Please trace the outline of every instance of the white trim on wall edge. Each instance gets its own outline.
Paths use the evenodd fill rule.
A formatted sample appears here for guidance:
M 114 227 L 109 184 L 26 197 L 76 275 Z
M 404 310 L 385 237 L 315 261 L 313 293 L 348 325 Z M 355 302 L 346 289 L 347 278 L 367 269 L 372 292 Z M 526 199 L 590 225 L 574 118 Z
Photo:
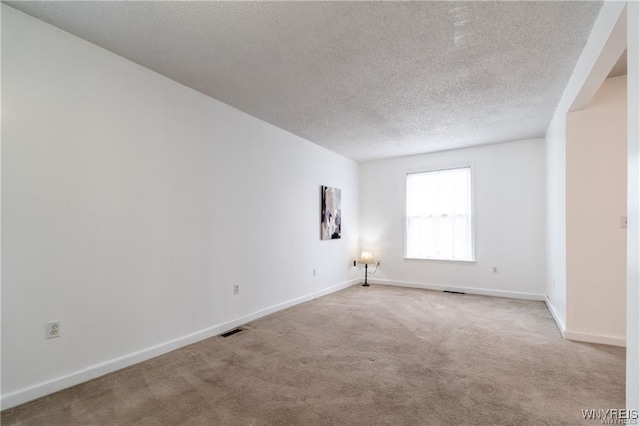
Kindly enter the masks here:
M 269 307 L 248 315 L 243 316 L 230 321 L 209 327 L 160 344 L 155 346 L 87 367 L 76 372 L 0 396 L 0 407 L 4 410 L 93 379 L 164 354 L 180 348 L 220 334 L 241 325 L 265 316 L 296 305 L 346 288 L 361 282 L 361 278 L 355 278 L 320 291 Z
M 541 301 L 545 301 L 545 296 L 542 294 L 519 292 L 513 292 L 509 291 L 455 286 L 436 284 L 430 284 L 411 282 L 399 281 L 383 279 L 368 279 L 369 283 L 376 284 L 423 289 L 441 291 L 451 291 L 462 292 L 471 294 L 491 296 L 520 299 Z
M 554 307 L 549 298 L 548 295 L 545 295 L 545 303 L 562 337 L 565 338 L 566 326 Z
M 593 343 L 609 345 L 622 347 L 626 347 L 626 337 L 612 336 L 600 335 L 582 332 L 578 332 L 574 331 L 566 330 L 564 334 L 565 339 L 575 341 Z

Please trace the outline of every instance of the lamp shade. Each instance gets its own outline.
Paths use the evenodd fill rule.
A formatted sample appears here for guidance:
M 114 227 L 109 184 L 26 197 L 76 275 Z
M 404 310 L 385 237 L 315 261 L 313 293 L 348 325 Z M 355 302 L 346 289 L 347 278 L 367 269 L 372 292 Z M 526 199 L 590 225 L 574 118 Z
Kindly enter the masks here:
M 367 251 L 363 251 L 361 254 L 360 258 L 357 263 L 364 264 L 375 264 L 375 260 L 374 260 L 371 252 Z

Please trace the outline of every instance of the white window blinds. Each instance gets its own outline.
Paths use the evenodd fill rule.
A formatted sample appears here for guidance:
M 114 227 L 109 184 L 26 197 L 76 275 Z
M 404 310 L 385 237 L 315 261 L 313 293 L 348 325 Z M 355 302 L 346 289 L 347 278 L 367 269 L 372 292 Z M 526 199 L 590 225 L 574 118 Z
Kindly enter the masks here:
M 471 180 L 471 168 L 466 167 L 407 174 L 406 189 L 406 258 L 474 261 Z

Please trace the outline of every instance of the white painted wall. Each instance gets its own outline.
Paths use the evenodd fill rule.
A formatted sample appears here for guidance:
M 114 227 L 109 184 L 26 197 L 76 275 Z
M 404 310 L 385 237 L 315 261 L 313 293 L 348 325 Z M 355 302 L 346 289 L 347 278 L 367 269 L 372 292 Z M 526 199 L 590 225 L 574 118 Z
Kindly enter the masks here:
M 627 77 L 628 173 L 628 199 L 627 197 L 629 225 L 627 237 L 627 301 L 626 402 L 626 408 L 640 410 L 640 119 L 640 56 L 640 2 L 629 2 L 627 6 L 627 41 L 628 51 Z
M 352 283 L 359 271 L 349 265 L 359 249 L 358 164 L 214 100 L 64 32 L 2 5 L 3 198 L 2 209 L 2 385 L 3 409 L 217 333 L 255 317 Z M 343 240 L 319 241 L 319 201 L 321 184 L 342 188 Z M 62 320 L 62 338 L 44 340 L 44 323 L 49 320 Z M 232 284 L 240 284 L 240 295 L 232 295 Z
M 1 122 L 0 125 L 0 321 L 2 317 L 2 276 L 2 246 L 1 242 L 2 234 L 2 225 L 1 227 L 2 219 L 2 175 L 3 177 L 2 168 L 2 147 Z M 2 370 L 1 366 L 2 358 L 2 328 L 0 322 L 0 411 L 2 408 L 1 390 L 2 378 Z M 0 101 L 2 97 L 2 77 L 1 56 L 0 59 Z M 0 27 L 0 52 L 1 54 L 2 36 L 1 25 Z M 0 117 L 2 117 L 2 102 L 0 102 Z M 2 7 L 0 7 L 0 22 L 1 24 L 2 12 Z
M 567 211 L 567 292 L 570 296 L 567 301 L 567 327 L 565 336 L 572 339 L 589 340 L 596 337 L 599 341 L 624 346 L 626 333 L 626 230 L 621 227 L 621 217 L 626 216 L 627 178 L 626 75 L 605 80 L 586 108 L 567 114 L 567 150 L 566 159 Z
M 562 334 L 565 334 L 567 315 L 567 300 L 571 297 L 567 293 L 567 231 L 566 222 L 567 208 L 566 204 L 567 190 L 566 181 L 567 167 L 566 116 L 569 111 L 582 108 L 590 101 L 623 51 L 626 45 L 626 25 L 619 25 L 625 20 L 622 16 L 626 2 L 604 2 L 604 3 L 587 42 L 571 75 L 556 109 L 545 137 L 546 153 L 546 263 L 546 284 L 547 304 Z
M 372 276 L 372 282 L 440 289 L 461 289 L 468 292 L 540 299 L 544 296 L 544 145 L 542 140 L 530 140 L 362 163 L 360 167 L 360 233 L 362 250 L 369 249 L 381 265 L 376 275 Z M 471 263 L 404 259 L 405 187 L 405 178 L 407 171 L 423 168 L 443 167 L 468 163 L 472 163 L 475 205 L 476 262 Z M 493 266 L 498 267 L 498 274 L 493 273 Z
M 546 230 L 545 246 L 546 266 L 546 289 L 547 305 L 555 320 L 562 335 L 566 330 L 566 300 L 567 296 L 566 279 L 566 162 L 566 114 L 554 117 L 547 131 L 545 140 L 546 154 L 546 197 L 545 208 Z

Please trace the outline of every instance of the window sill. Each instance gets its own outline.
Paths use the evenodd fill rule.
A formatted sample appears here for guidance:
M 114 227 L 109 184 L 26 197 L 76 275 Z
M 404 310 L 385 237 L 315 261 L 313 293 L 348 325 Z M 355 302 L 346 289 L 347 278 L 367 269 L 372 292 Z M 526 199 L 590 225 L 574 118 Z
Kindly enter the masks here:
M 437 262 L 454 263 L 460 263 L 471 264 L 476 263 L 476 259 L 468 260 L 458 260 L 452 259 L 430 258 L 416 258 L 404 257 L 404 260 L 411 261 L 433 261 Z

